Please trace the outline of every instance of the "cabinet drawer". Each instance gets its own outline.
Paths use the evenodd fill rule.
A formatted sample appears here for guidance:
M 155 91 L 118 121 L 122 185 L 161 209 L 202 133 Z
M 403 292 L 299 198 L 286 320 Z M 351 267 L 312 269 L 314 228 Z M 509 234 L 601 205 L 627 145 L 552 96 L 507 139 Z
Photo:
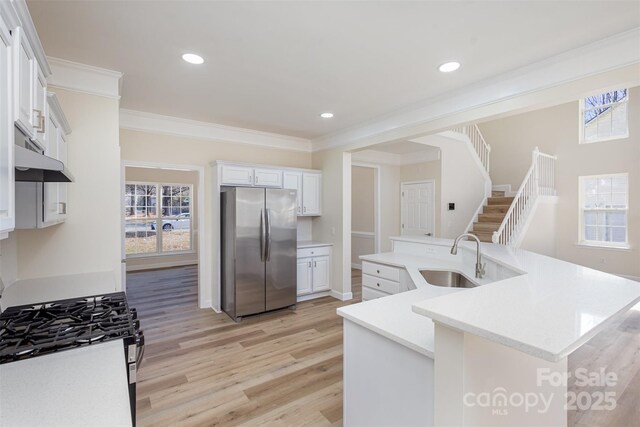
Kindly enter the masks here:
M 330 246 L 323 246 L 320 247 L 301 248 L 297 250 L 297 258 L 313 257 L 318 256 L 325 256 L 330 254 Z
M 399 282 L 396 282 L 385 279 L 364 274 L 362 277 L 362 282 L 363 288 L 366 287 L 374 289 L 383 291 L 390 294 L 395 294 L 399 292 Z
M 363 261 L 362 266 L 362 270 L 363 274 L 366 274 L 387 279 L 394 281 L 399 282 L 400 272 L 398 268 L 388 266 L 381 264 L 374 263 Z
M 387 293 L 379 291 L 365 287 L 363 287 L 362 290 L 362 300 L 365 301 L 371 300 L 387 296 L 390 296 Z

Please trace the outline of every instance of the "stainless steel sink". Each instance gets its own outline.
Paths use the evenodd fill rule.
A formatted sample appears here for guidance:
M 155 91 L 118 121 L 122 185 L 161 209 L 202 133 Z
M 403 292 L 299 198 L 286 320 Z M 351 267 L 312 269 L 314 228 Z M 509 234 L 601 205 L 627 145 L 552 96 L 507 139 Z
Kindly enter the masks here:
M 460 288 L 471 288 L 476 287 L 476 285 L 460 273 L 449 271 L 420 270 L 421 275 L 423 276 L 428 283 L 436 286 Z

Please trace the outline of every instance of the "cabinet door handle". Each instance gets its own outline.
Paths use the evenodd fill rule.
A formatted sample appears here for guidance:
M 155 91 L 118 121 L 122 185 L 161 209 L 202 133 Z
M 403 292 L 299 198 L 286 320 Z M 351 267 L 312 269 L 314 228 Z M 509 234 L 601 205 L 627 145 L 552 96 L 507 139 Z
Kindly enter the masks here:
M 314 267 L 317 267 L 317 263 L 318 262 L 314 261 Z
M 378 275 L 379 273 L 380 275 L 380 270 L 376 270 Z
M 381 284 L 377 283 L 377 286 L 380 287 L 380 285 Z
M 255 178 L 255 182 L 257 185 L 259 178 L 256 174 Z
M 58 214 L 66 214 L 67 212 L 67 203 L 65 202 L 59 202 L 58 205 Z
M 37 114 L 38 121 L 38 125 L 33 127 L 39 132 L 37 133 L 44 133 L 45 131 L 45 124 L 44 115 L 41 110 L 35 109 L 32 110 Z
M 310 260 L 308 263 L 308 267 L 311 268 L 312 267 L 311 262 Z

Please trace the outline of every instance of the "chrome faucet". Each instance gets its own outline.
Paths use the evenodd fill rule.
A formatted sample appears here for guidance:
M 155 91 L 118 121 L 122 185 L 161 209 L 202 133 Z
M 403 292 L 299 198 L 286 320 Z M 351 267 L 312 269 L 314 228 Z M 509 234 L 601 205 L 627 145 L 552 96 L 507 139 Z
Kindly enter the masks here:
M 475 267 L 475 277 L 482 279 L 485 273 L 485 265 L 487 264 L 482 264 L 481 252 L 480 247 L 480 241 L 477 236 L 469 233 L 463 233 L 456 238 L 453 245 L 451 249 L 451 254 L 456 255 L 457 253 L 458 245 L 461 239 L 466 238 L 475 240 L 477 248 L 477 261 Z

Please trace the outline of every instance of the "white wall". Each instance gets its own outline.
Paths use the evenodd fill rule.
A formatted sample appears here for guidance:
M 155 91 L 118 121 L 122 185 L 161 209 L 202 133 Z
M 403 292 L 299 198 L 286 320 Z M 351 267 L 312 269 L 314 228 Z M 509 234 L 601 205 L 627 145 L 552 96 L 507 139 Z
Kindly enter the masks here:
M 479 126 L 486 140 L 492 146 L 491 161 L 491 176 L 494 184 L 511 184 L 513 189 L 517 189 L 531 163 L 531 152 L 536 145 L 544 152 L 558 156 L 555 175 L 558 198 L 557 232 L 554 240 L 556 256 L 561 259 L 612 273 L 640 277 L 640 186 L 640 120 L 640 87 L 632 87 L 629 92 L 629 138 L 579 145 L 579 103 L 576 101 L 484 123 Z M 630 250 L 615 250 L 578 246 L 578 176 L 616 173 L 629 173 L 629 228 Z
M 18 278 L 22 279 L 102 271 L 112 271 L 117 285 L 117 289 L 121 289 L 120 186 L 119 108 L 119 100 L 51 87 L 48 89 L 56 93 L 73 131 L 68 137 L 68 166 L 76 181 L 68 185 L 68 215 L 65 223 L 43 229 L 14 231 L 17 241 Z
M 520 247 L 527 250 L 552 257 L 556 257 L 556 238 L 558 230 L 557 226 L 558 210 L 557 198 L 552 196 L 540 196 L 537 201 L 526 226 L 521 235 Z
M 439 147 L 441 151 L 440 218 L 440 236 L 446 238 L 454 238 L 465 231 L 469 222 L 484 199 L 485 185 L 485 176 L 478 165 L 477 156 L 468 141 L 446 137 L 439 135 L 431 135 L 411 140 L 424 144 Z M 449 202 L 455 203 L 455 210 L 449 212 L 448 207 Z

